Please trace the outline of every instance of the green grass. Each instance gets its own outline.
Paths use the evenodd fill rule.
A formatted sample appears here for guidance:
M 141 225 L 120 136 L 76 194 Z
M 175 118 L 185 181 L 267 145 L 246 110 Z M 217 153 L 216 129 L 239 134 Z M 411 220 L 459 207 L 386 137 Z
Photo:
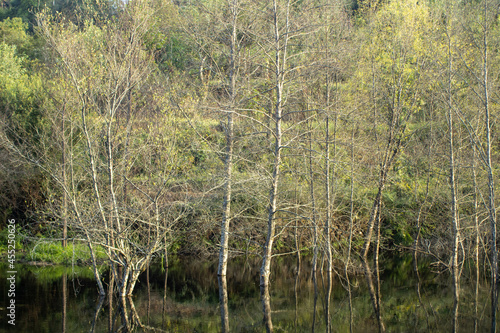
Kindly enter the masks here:
M 50 242 L 43 242 L 38 242 L 26 251 L 26 259 L 31 261 L 46 262 L 63 265 L 78 264 L 86 264 L 90 262 L 90 254 L 88 246 L 85 244 L 69 244 L 64 249 L 60 243 Z M 107 257 L 106 256 L 103 250 L 99 248 L 95 248 L 96 256 L 99 262 Z

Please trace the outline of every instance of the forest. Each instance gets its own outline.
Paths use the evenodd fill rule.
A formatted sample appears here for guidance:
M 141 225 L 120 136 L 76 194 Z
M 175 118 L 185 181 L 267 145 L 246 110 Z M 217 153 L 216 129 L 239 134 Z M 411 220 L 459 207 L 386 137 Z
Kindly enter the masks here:
M 311 261 L 311 272 L 324 271 L 330 282 L 333 275 L 365 274 L 379 331 L 385 331 L 380 304 L 380 260 L 402 253 L 411 255 L 415 266 L 426 257 L 452 278 L 454 329 L 458 327 L 461 275 L 464 267 L 473 267 L 475 285 L 485 277 L 490 283 L 491 332 L 495 332 L 498 291 L 497 207 L 500 142 L 498 134 L 500 85 L 500 7 L 492 0 L 182 0 L 168 1 L 56 0 L 52 1 L 8 0 L 0 4 L 0 248 L 7 250 L 8 220 L 16 220 L 19 250 L 54 242 L 63 247 L 84 244 L 99 294 L 106 294 L 101 275 L 107 269 L 113 277 L 111 290 L 121 297 L 131 296 L 140 276 L 153 262 L 177 255 L 219 259 L 217 275 L 225 285 L 228 264 L 240 255 L 260 258 L 259 285 L 266 331 L 273 331 L 270 297 L 273 258 L 291 255 Z M 329 282 L 325 298 L 330 300 L 331 286 Z

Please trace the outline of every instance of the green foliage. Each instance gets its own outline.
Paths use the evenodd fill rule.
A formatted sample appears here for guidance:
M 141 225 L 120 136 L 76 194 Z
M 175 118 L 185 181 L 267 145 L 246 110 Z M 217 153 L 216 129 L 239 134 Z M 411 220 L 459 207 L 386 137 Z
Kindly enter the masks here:
M 8 243 L 9 238 L 8 237 L 10 233 L 8 228 L 4 226 L 0 232 L 0 253 L 5 253 L 9 250 Z M 15 240 L 15 248 L 17 251 L 22 250 L 23 247 L 21 241 L 21 235 L 23 232 L 22 228 L 18 225 L 16 223 Z
M 90 254 L 87 244 L 76 244 L 70 243 L 64 249 L 61 244 L 48 241 L 44 243 L 43 239 L 33 245 L 27 252 L 27 258 L 31 260 L 65 265 L 70 265 L 74 264 L 81 265 L 87 265 L 90 261 Z M 104 260 L 106 256 L 102 249 L 96 248 L 98 249 L 94 249 L 98 259 L 100 261 Z
M 41 129 L 42 115 L 41 106 L 43 100 L 42 87 L 42 79 L 37 75 L 29 74 L 23 65 L 25 58 L 17 54 L 15 45 L 9 45 L 3 42 L 0 45 L 0 107 L 2 115 L 8 118 L 11 125 L 15 130 L 8 133 L 12 136 L 20 136 L 14 139 L 21 141 L 30 140 L 30 136 L 34 143 L 38 140 Z
M 157 192 L 165 196 L 159 204 L 161 211 L 182 212 L 181 225 L 171 247 L 180 252 L 196 240 L 211 251 L 216 248 L 223 189 L 223 164 L 226 145 L 225 114 L 229 106 L 236 106 L 232 205 L 234 234 L 242 237 L 231 242 L 237 249 L 247 246 L 246 236 L 256 243 L 262 239 L 261 220 L 267 215 L 269 186 L 274 156 L 272 132 L 275 120 L 269 116 L 276 102 L 270 21 L 253 10 L 254 3 L 242 3 L 236 36 L 238 40 L 235 101 L 228 98 L 230 52 L 228 43 L 231 13 L 225 1 L 212 1 L 150 4 L 155 12 L 144 20 L 140 35 L 129 29 L 136 20 L 143 20 L 143 11 L 133 11 L 144 2 L 73 1 L 65 13 L 55 14 L 49 10 L 39 16 L 55 39 L 47 38 L 47 52 L 34 67 L 32 53 L 41 49 L 29 32 L 26 11 L 35 1 L 9 1 L 10 8 L 0 11 L 5 18 L 0 24 L 0 109 L 8 137 L 19 147 L 24 145 L 46 158 L 46 166 L 59 176 L 62 140 L 71 150 L 72 193 L 94 220 L 96 213 L 87 147 L 80 117 L 84 108 L 103 197 L 109 194 L 106 153 L 106 124 L 111 124 L 113 154 L 117 175 L 114 179 L 121 208 L 141 221 L 149 214 L 151 199 Z M 325 157 L 330 159 L 333 208 L 339 235 L 346 236 L 351 205 L 350 192 L 353 184 L 354 243 L 361 249 L 366 221 L 378 190 L 380 167 L 386 147 L 399 141 L 398 156 L 389 169 L 382 199 L 382 228 L 385 244 L 409 246 L 416 233 L 416 219 L 421 211 L 421 237 L 446 236 L 449 203 L 446 158 L 447 123 L 443 113 L 447 58 L 444 25 L 446 16 L 428 1 L 346 1 L 359 8 L 358 17 L 339 16 L 344 22 L 329 12 L 313 17 L 315 28 L 292 38 L 285 70 L 283 138 L 281 173 L 278 200 L 281 211 L 275 217 L 288 226 L 294 213 L 305 216 L 304 221 L 310 221 L 312 210 L 307 154 L 312 153 L 312 177 L 318 221 L 325 220 Z M 482 32 L 480 23 L 471 24 L 469 31 L 449 30 L 457 69 L 452 81 L 453 100 L 465 124 L 468 116 L 478 126 L 476 140 L 483 140 L 482 116 L 478 108 L 473 77 L 481 72 L 459 67 L 465 62 L 473 67 L 482 62 L 475 41 Z M 468 136 L 471 129 L 462 124 L 456 128 L 461 187 L 459 191 L 461 219 L 474 215 L 473 192 L 469 166 L 472 159 Z M 62 192 L 56 181 L 39 181 L 48 201 L 36 207 L 51 221 L 59 221 Z M 493 19 L 488 42 L 492 45 L 490 74 L 499 70 L 497 18 Z M 325 154 L 325 115 L 330 115 L 330 157 Z M 304 0 L 292 5 L 293 19 L 302 19 L 301 9 L 312 3 Z M 276 240 L 277 248 L 289 248 L 291 236 Z M 125 90 L 130 78 L 137 79 L 130 93 L 113 100 Z M 66 133 L 60 134 L 62 104 L 65 108 Z M 484 195 L 484 173 L 478 170 L 478 186 Z M 334 241 L 339 252 L 346 246 L 346 237 Z M 138 37 L 135 54 L 126 48 Z M 310 244 L 308 231 L 303 231 L 303 244 Z M 494 96 L 498 85 L 495 77 L 490 85 Z M 64 1 L 56 1 L 54 8 L 63 9 Z M 111 105 L 118 105 L 115 114 L 108 113 Z M 468 10 L 479 4 L 463 4 Z M 495 149 L 492 158 L 497 161 L 499 156 Z M 53 236 L 49 227 L 42 233 Z M 499 107 L 492 102 L 493 115 Z M 304 222 L 304 230 L 310 227 L 310 222 Z M 20 17 L 11 17 L 16 9 Z M 333 114 L 339 125 L 333 126 Z
M 0 22 L 0 41 L 6 44 L 10 45 L 14 45 L 16 48 L 17 54 L 26 54 L 29 52 L 32 42 L 32 37 L 26 33 L 28 25 L 22 21 L 22 19 L 18 17 L 8 18 Z
M 16 17 L 21 18 L 23 22 L 32 24 L 34 21 L 34 11 L 38 10 L 42 8 L 47 4 L 52 3 L 52 0 L 7 0 L 7 5 L 3 5 L 0 9 L 0 20 L 4 20 L 10 18 Z

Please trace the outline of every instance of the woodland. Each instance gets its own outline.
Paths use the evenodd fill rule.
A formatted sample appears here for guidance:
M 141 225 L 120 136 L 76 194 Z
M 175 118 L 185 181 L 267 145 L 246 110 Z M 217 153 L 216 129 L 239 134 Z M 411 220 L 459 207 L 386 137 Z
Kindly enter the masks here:
M 365 274 L 379 331 L 386 330 L 380 316 L 379 259 L 395 253 L 411 253 L 416 268 L 419 258 L 430 258 L 453 282 L 455 328 L 458 318 L 462 267 L 474 267 L 475 281 L 485 276 L 490 283 L 491 331 L 495 333 L 498 292 L 497 207 L 500 142 L 498 134 L 500 85 L 500 7 L 492 0 L 272 0 L 200 0 L 156 1 L 58 0 L 50 1 L 12 0 L 0 4 L 0 238 L 5 242 L 8 219 L 17 220 L 20 248 L 43 242 L 86 245 L 98 292 L 105 295 L 101 274 L 109 268 L 114 280 L 114 292 L 123 297 L 132 295 L 138 278 L 154 260 L 165 260 L 172 254 L 219 258 L 218 281 L 225 285 L 228 261 L 247 254 L 261 258 L 260 289 L 266 330 L 273 331 L 269 296 L 271 267 L 276 256 L 294 255 L 312 260 L 312 271 L 344 275 L 348 281 L 350 272 Z

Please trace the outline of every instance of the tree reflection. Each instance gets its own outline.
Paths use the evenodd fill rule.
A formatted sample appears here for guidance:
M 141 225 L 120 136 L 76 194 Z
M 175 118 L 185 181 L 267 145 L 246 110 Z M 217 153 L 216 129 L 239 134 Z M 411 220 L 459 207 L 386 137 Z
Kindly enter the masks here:
M 62 279 L 62 333 L 66 333 L 66 327 L 67 307 L 67 274 L 63 272 Z
M 102 306 L 104 302 L 105 297 L 104 295 L 100 295 L 98 303 L 96 307 L 95 313 L 93 318 L 90 331 L 91 333 L 96 332 L 96 326 L 99 314 L 102 308 Z
M 273 332 L 273 327 L 271 313 L 271 306 L 270 299 L 269 286 L 268 284 L 266 285 L 261 285 L 261 296 L 263 308 L 264 318 L 264 322 L 266 329 L 267 333 Z
M 226 276 L 218 276 L 219 292 L 219 297 L 221 316 L 221 322 L 222 332 L 225 333 L 230 332 L 229 324 L 228 301 L 227 285 Z
M 379 274 L 375 275 L 378 280 L 375 285 L 373 278 L 373 274 L 369 263 L 367 258 L 363 256 L 363 260 L 362 258 L 366 279 L 367 279 L 368 289 L 374 310 L 374 313 L 378 324 L 379 332 L 385 332 L 385 328 L 384 324 L 382 320 L 380 306 L 380 292 L 377 292 L 375 286 L 380 286 Z M 378 271 L 378 266 L 374 268 Z

